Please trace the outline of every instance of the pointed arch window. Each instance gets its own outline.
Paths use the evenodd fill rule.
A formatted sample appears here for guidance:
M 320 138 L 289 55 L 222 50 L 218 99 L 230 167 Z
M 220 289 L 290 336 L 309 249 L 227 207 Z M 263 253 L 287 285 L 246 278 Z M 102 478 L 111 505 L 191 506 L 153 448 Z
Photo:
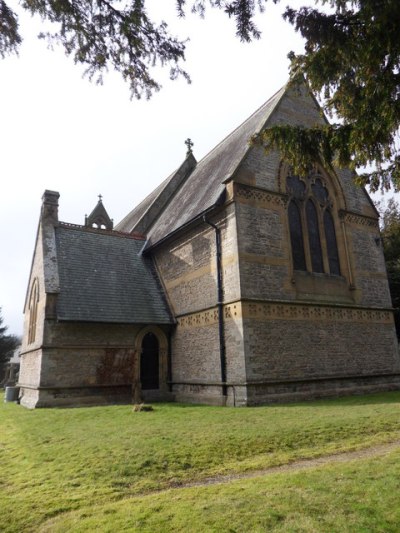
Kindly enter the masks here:
M 288 176 L 286 182 L 287 192 L 290 198 L 288 208 L 288 217 L 292 254 L 293 266 L 294 270 L 340 275 L 340 264 L 336 236 L 334 218 L 332 212 L 333 205 L 329 195 L 329 192 L 324 183 L 322 176 L 314 172 L 306 178 L 302 178 L 292 175 Z
M 323 216 L 328 257 L 329 269 L 331 274 L 340 275 L 340 267 L 338 250 L 337 245 L 335 229 L 334 222 L 332 215 L 329 209 L 324 210 L 324 218 Z
M 317 210 L 313 200 L 308 199 L 306 206 L 306 220 L 308 232 L 312 271 L 322 273 L 324 272 L 322 252 L 319 228 L 319 224 Z
M 37 312 L 39 297 L 39 290 L 38 281 L 36 277 L 32 285 L 29 300 L 29 307 L 28 305 L 29 313 L 28 338 L 28 344 L 32 344 L 36 339 L 37 319 Z
M 306 270 L 306 262 L 304 252 L 304 244 L 302 227 L 301 220 L 300 211 L 298 207 L 295 202 L 291 201 L 289 204 L 288 210 L 289 224 L 291 240 L 293 263 L 295 270 Z

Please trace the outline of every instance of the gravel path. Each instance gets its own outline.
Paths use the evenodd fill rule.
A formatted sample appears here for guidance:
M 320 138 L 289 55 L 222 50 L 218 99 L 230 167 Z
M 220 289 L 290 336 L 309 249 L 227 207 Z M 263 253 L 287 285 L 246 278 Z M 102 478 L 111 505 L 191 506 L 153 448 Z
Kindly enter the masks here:
M 317 458 L 299 460 L 285 465 L 271 467 L 259 470 L 249 472 L 216 476 L 202 479 L 202 480 L 185 483 L 177 483 L 171 484 L 169 488 L 182 488 L 199 487 L 217 484 L 228 483 L 235 480 L 248 479 L 283 472 L 294 472 L 324 465 L 342 463 L 353 460 L 371 458 L 388 454 L 400 447 L 400 439 L 390 443 L 386 443 L 355 451 L 338 453 Z

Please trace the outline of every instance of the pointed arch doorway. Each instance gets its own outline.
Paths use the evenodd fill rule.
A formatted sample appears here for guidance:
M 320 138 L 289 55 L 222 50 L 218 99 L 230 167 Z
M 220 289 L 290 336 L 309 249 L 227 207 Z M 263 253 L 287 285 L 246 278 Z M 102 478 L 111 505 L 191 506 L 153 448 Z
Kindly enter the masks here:
M 168 355 L 168 338 L 164 331 L 156 325 L 147 326 L 138 332 L 135 341 L 135 359 L 133 371 L 132 392 L 132 398 L 134 403 L 138 403 L 146 401 L 170 401 L 172 398 L 168 383 L 169 370 Z
M 159 343 L 157 336 L 153 332 L 149 332 L 144 335 L 141 346 L 140 367 L 140 374 L 141 390 L 158 390 L 160 387 L 160 381 L 159 376 L 160 372 Z

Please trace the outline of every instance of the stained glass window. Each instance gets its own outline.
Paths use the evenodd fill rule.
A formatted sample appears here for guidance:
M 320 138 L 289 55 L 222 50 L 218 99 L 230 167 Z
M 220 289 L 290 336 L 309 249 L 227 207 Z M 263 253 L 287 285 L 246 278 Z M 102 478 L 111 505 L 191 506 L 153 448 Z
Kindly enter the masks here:
M 325 233 L 327 248 L 328 258 L 330 273 L 336 275 L 340 275 L 340 268 L 339 257 L 336 238 L 334 223 L 332 215 L 329 210 L 325 210 L 324 215 L 324 223 Z
M 286 181 L 286 189 L 290 199 L 288 210 L 288 217 L 294 270 L 301 270 L 336 275 L 340 275 L 340 263 L 335 231 L 334 219 L 331 210 L 332 204 L 327 187 L 322 176 L 314 171 L 308 177 L 304 178 L 288 175 Z M 320 237 L 324 237 L 323 242 Z
M 317 179 L 313 185 L 311 187 L 313 194 L 318 200 L 321 204 L 324 204 L 328 199 L 328 192 L 327 190 L 322 183 L 321 179 Z
M 287 179 L 287 184 L 286 182 L 288 192 L 292 194 L 295 198 L 304 198 L 304 195 L 306 190 L 306 186 L 305 182 L 301 180 L 298 176 L 288 176 Z
M 313 201 L 309 199 L 306 205 L 306 214 L 308 230 L 312 269 L 313 272 L 324 273 L 323 262 L 321 244 L 319 230 L 318 215 Z
M 306 264 L 304 250 L 304 244 L 303 235 L 300 212 L 297 206 L 294 201 L 291 201 L 288 209 L 289 225 L 291 241 L 292 252 L 293 262 L 293 266 L 295 270 L 306 270 Z

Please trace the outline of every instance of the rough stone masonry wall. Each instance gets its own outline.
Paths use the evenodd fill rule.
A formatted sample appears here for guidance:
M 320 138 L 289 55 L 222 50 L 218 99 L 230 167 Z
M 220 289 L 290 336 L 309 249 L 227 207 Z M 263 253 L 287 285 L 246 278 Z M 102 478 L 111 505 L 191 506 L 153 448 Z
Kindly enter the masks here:
M 156 263 L 170 302 L 177 320 L 177 326 L 172 338 L 172 380 L 174 384 L 174 392 L 178 400 L 221 403 L 221 374 L 217 300 L 217 283 L 215 230 L 204 223 L 156 252 Z M 234 301 L 240 299 L 240 288 L 237 257 L 236 223 L 233 203 L 220 214 L 209 219 L 221 229 L 224 302 Z M 241 319 L 235 321 L 226 318 L 225 323 L 228 379 L 244 379 L 243 337 Z
M 391 307 L 391 298 L 387 278 L 383 249 L 377 224 L 368 224 L 369 220 L 354 216 L 346 223 L 346 230 L 348 237 L 350 248 L 352 252 L 354 283 L 357 301 L 361 305 L 376 307 L 383 307 L 387 308 Z
M 393 322 L 391 313 L 375 311 L 364 312 L 357 310 L 343 310 L 329 307 L 259 304 L 260 309 L 256 318 L 244 318 L 244 326 L 246 333 L 245 344 L 248 355 L 248 381 L 282 380 L 344 376 L 382 374 L 400 371 L 399 361 L 395 348 L 396 340 L 393 336 Z M 262 314 L 270 314 L 269 319 Z
M 285 223 L 285 208 L 280 196 L 268 195 L 260 199 L 249 190 L 241 189 L 237 197 L 237 206 L 238 244 L 240 263 L 241 298 L 268 299 L 294 299 L 294 290 L 290 280 L 289 254 Z
M 367 312 L 367 316 L 351 317 L 359 311 L 343 310 L 340 317 L 337 309 L 304 307 L 296 313 L 315 314 L 315 319 L 290 320 L 275 316 L 268 320 L 245 318 L 244 323 L 248 378 L 248 404 L 255 404 L 271 401 L 283 401 L 345 394 L 364 393 L 400 388 L 400 368 L 391 314 L 384 312 Z M 281 314 L 285 313 L 284 308 L 290 306 L 281 306 Z M 294 309 L 287 309 L 286 313 L 290 314 Z M 322 319 L 317 314 L 326 315 Z M 276 315 L 276 309 L 270 313 Z
M 23 396 L 21 403 L 28 407 L 34 407 L 60 405 L 73 405 L 114 403 L 119 401 L 128 402 L 132 399 L 132 383 L 134 379 L 134 362 L 138 354 L 135 350 L 136 338 L 142 327 L 134 325 L 122 325 L 61 322 L 46 319 L 44 343 L 41 353 L 41 373 L 39 383 L 31 384 L 39 387 L 37 392 L 28 388 L 22 390 Z M 164 388 L 165 383 L 160 385 Z
M 185 233 L 180 237 L 156 250 L 155 257 L 157 267 L 175 316 L 191 313 L 214 307 L 217 301 L 216 254 L 215 233 L 214 229 L 204 222 L 200 222 L 197 226 Z M 236 228 L 234 212 L 234 207 L 231 203 L 225 211 L 217 216 L 210 217 L 210 221 L 221 229 L 221 234 L 223 251 L 222 256 L 225 294 L 223 300 L 228 301 L 238 299 L 240 294 L 236 246 Z
M 304 274 L 310 287 L 315 289 L 315 294 L 299 293 L 299 279 L 292 280 L 286 209 L 280 194 L 264 193 L 257 189 L 238 187 L 236 196 L 242 303 L 260 307 L 256 313 L 243 313 L 244 346 L 247 382 L 257 382 L 291 380 L 312 380 L 320 378 L 400 373 L 400 368 L 392 312 L 372 309 L 389 308 L 390 304 L 384 261 L 376 225 L 367 225 L 363 216 L 345 220 L 352 268 L 352 289 L 349 279 L 338 279 L 325 275 Z M 278 393 L 269 386 L 258 385 L 256 389 L 248 388 L 248 403 L 260 403 L 268 401 L 268 395 Z M 319 395 L 322 389 L 315 385 L 314 389 L 305 389 L 302 397 Z M 290 400 L 290 392 L 283 387 L 283 400 Z M 356 392 L 358 384 L 354 382 L 347 392 Z M 364 384 L 363 391 L 375 390 Z M 356 309 L 364 306 L 365 314 Z M 340 254 L 346 253 L 342 246 Z M 321 322 L 319 315 L 325 317 Z M 291 320 L 284 319 L 289 315 Z M 345 387 L 342 383 L 342 394 Z
M 43 351 L 41 386 L 46 387 L 96 385 L 124 385 L 132 383 L 133 373 L 133 357 L 135 345 L 135 340 L 139 327 L 132 325 L 89 324 L 47 321 L 46 328 L 46 346 Z
M 270 383 L 300 380 L 309 385 L 303 385 L 303 397 L 317 396 L 324 388 L 326 393 L 334 379 L 383 374 L 395 374 L 400 372 L 399 357 L 391 312 L 377 309 L 391 307 L 383 256 L 375 212 L 365 192 L 353 184 L 351 173 L 343 171 L 338 173 L 339 179 L 331 176 L 337 210 L 341 205 L 342 213 L 336 212 L 337 236 L 341 264 L 347 267 L 342 278 L 322 274 L 304 273 L 303 277 L 294 274 L 291 264 L 291 253 L 287 214 L 286 189 L 277 151 L 267 155 L 258 148 L 252 148 L 234 177 L 241 284 L 241 290 L 247 382 L 257 384 L 248 388 L 248 403 L 261 403 L 281 394 L 283 399 L 295 398 L 296 391 L 288 385 L 277 386 Z M 300 95 L 290 92 L 284 96 L 271 122 L 311 125 L 322 121 L 314 101 L 303 91 Z M 347 389 L 353 393 L 359 387 L 367 391 L 367 383 L 357 385 L 356 381 Z M 344 381 L 340 386 L 346 388 Z
M 43 270 L 43 260 L 42 237 L 41 227 L 39 227 L 32 265 L 29 283 L 27 290 L 26 302 L 24 312 L 24 324 L 21 351 L 21 360 L 19 380 L 20 383 L 29 384 L 33 386 L 38 385 L 40 381 L 41 361 L 41 347 L 43 343 L 46 302 L 47 297 L 45 292 Z M 33 284 L 35 280 L 38 285 L 39 293 L 39 299 L 37 307 L 37 313 L 35 339 L 33 343 L 28 344 L 28 337 L 30 316 L 29 309 L 29 300 Z

